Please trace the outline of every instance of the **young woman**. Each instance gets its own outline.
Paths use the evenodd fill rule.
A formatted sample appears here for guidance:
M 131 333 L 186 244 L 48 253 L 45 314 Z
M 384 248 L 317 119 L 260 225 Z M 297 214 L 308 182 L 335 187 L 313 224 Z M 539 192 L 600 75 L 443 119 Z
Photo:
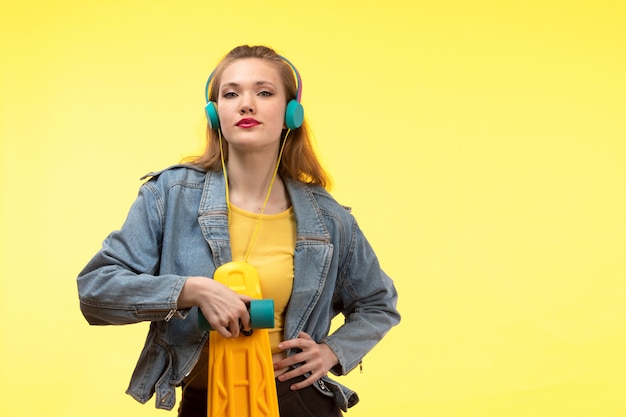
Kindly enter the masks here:
M 301 85 L 299 74 L 290 62 L 265 46 L 240 46 L 228 53 L 207 81 L 207 144 L 204 155 L 148 176 L 121 229 L 110 234 L 99 251 L 80 274 L 77 279 L 82 313 L 91 324 L 123 324 L 150 320 L 150 329 L 127 393 L 144 404 L 155 394 L 157 408 L 172 409 L 175 404 L 175 386 L 184 386 L 179 416 L 206 416 L 208 332 L 198 330 L 197 315 L 201 312 L 214 329 L 225 337 L 239 337 L 240 330 L 251 327 L 246 304 L 250 299 L 211 279 L 217 267 L 234 260 L 250 263 L 257 269 L 264 298 L 275 299 L 275 326 L 270 335 L 281 416 L 339 416 L 359 400 L 354 392 L 330 379 L 327 374 L 343 375 L 351 371 L 400 319 L 396 308 L 397 294 L 392 281 L 381 269 L 375 254 L 351 214 L 326 191 L 331 182 L 314 154 L 300 103 Z M 346 322 L 330 335 L 331 319 L 341 312 Z

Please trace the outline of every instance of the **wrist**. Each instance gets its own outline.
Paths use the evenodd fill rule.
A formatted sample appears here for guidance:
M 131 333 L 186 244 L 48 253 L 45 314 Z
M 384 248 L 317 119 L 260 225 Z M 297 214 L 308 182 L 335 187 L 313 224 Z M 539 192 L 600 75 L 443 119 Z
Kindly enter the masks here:
M 200 279 L 206 280 L 207 279 L 202 277 L 196 276 L 189 276 L 185 281 L 182 288 L 177 301 L 177 305 L 179 309 L 190 308 L 199 304 L 198 300 L 200 300 L 198 296 L 200 292 Z
M 320 342 L 320 347 L 322 350 L 325 362 L 326 362 L 328 369 L 330 369 L 337 365 L 339 362 L 338 358 L 334 351 L 332 350 L 328 344 L 322 342 L 321 344 Z

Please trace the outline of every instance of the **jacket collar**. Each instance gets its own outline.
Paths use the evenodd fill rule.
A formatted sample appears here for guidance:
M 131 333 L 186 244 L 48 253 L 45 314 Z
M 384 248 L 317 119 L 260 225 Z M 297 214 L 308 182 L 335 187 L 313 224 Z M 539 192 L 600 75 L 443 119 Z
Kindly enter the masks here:
M 297 226 L 297 240 L 312 240 L 330 242 L 330 235 L 322 218 L 322 212 L 316 199 L 312 187 L 301 182 L 287 179 L 285 183 L 294 210 Z M 221 221 L 227 225 L 228 208 L 225 195 L 225 180 L 222 173 L 209 171 L 206 175 L 198 214 L 200 219 L 209 217 L 213 220 L 207 226 L 218 226 L 223 229 L 224 224 L 217 224 Z M 227 228 L 217 235 L 218 237 L 228 239 L 228 233 Z M 213 233 L 218 232 L 212 228 Z
M 293 207 L 297 225 L 297 236 L 298 240 L 313 240 L 330 242 L 330 235 L 322 218 L 322 212 L 315 197 L 311 187 L 309 185 L 293 180 L 285 180 L 288 193 Z

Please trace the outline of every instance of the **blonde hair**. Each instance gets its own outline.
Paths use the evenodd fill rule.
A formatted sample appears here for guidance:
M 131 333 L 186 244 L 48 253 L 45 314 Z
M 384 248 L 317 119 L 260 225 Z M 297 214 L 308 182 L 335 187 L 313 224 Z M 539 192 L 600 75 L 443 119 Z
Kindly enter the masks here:
M 285 143 L 282 157 L 278 172 L 281 177 L 319 186 L 330 190 L 331 180 L 329 175 L 322 167 L 312 146 L 312 136 L 305 118 L 301 127 L 291 130 Z M 290 65 L 271 48 L 263 46 L 253 46 L 243 45 L 235 48 L 228 53 L 217 66 L 213 73 L 209 89 L 209 100 L 217 102 L 218 89 L 223 71 L 236 60 L 247 58 L 256 58 L 266 60 L 275 64 L 286 91 L 286 102 L 296 98 L 297 92 L 297 86 L 293 70 Z M 209 171 L 218 171 L 222 170 L 219 137 L 219 132 L 209 127 L 207 122 L 206 135 L 206 144 L 204 152 L 198 156 L 187 157 L 184 161 Z M 224 160 L 228 161 L 228 149 L 224 146 Z M 285 128 L 280 142 L 285 141 L 286 129 Z

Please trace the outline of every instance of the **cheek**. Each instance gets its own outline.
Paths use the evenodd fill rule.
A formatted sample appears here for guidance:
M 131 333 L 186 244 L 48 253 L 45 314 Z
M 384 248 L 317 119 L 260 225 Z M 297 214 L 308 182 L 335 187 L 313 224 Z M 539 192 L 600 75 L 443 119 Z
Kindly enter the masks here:
M 221 119 L 223 117 L 228 113 L 229 109 L 228 102 L 217 102 L 216 104 L 217 112 Z
M 218 104 L 217 109 L 218 114 L 220 121 L 220 126 L 224 126 L 228 124 L 232 121 L 233 117 L 233 114 L 232 105 L 228 105 L 231 103 L 225 102 L 220 103 L 222 104 Z
M 282 124 L 284 124 L 285 114 L 285 112 L 286 108 L 284 106 L 280 106 L 275 109 L 273 113 L 276 120 Z

